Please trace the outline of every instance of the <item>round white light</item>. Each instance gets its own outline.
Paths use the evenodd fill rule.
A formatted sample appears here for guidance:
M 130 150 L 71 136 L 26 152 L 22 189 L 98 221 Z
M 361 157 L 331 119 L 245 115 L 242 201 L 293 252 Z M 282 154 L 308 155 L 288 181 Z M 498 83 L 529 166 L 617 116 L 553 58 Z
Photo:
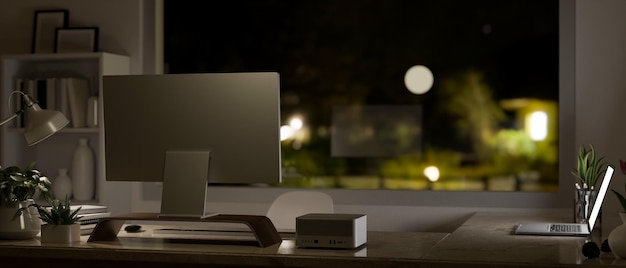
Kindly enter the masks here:
M 404 80 L 406 88 L 411 92 L 415 94 L 423 94 L 429 91 L 432 87 L 434 81 L 434 77 L 431 71 L 425 66 L 421 65 L 417 65 L 410 68 L 405 74 Z
M 284 125 L 280 127 L 280 140 L 283 141 L 288 139 L 291 138 L 294 133 L 294 131 L 291 127 L 287 125 Z
M 542 111 L 537 111 L 530 114 L 528 119 L 529 123 L 528 130 L 530 137 L 533 141 L 540 141 L 544 140 L 547 136 L 548 120 L 547 114 Z
M 289 123 L 289 125 L 293 131 L 296 131 L 301 129 L 303 125 L 303 121 L 299 118 L 295 117 L 296 118 L 291 119 Z
M 434 166 L 429 166 L 424 169 L 424 175 L 432 182 L 436 182 L 439 178 L 440 174 L 438 168 Z

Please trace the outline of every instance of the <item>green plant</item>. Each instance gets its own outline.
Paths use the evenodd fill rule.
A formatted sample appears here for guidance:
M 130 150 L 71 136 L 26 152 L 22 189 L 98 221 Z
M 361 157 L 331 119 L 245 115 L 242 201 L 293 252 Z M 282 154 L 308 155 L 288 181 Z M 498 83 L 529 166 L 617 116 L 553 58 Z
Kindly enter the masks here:
M 48 198 L 47 200 L 50 207 L 45 207 L 38 204 L 32 204 L 27 207 L 35 207 L 37 210 L 40 216 L 39 218 L 46 223 L 52 225 L 68 225 L 76 223 L 83 216 L 78 216 L 78 213 L 82 207 L 80 207 L 73 211 L 71 209 L 71 202 L 66 195 L 65 201 L 60 201 L 57 199 L 52 200 Z M 21 208 L 18 210 L 18 214 L 27 208 Z
M 599 158 L 596 155 L 593 145 L 589 145 L 589 150 L 584 145 L 579 148 L 577 156 L 577 165 L 576 169 L 571 172 L 578 180 L 581 188 L 586 189 L 594 189 L 597 181 L 603 172 L 604 166 L 603 157 Z
M 23 201 L 33 198 L 39 189 L 39 195 L 45 198 L 50 196 L 51 182 L 46 177 L 42 175 L 40 171 L 35 168 L 36 163 L 34 162 L 23 169 L 17 166 L 12 166 L 5 168 L 0 167 L 0 206 L 11 206 Z

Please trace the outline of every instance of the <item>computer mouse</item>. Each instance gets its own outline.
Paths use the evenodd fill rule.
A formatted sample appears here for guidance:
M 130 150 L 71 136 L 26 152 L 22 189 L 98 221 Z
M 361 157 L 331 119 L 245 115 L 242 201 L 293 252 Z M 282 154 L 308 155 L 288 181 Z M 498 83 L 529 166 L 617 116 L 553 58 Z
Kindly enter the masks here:
M 140 229 L 143 228 L 139 225 L 129 225 L 124 228 L 124 229 L 126 232 L 133 233 L 139 232 L 143 231 Z

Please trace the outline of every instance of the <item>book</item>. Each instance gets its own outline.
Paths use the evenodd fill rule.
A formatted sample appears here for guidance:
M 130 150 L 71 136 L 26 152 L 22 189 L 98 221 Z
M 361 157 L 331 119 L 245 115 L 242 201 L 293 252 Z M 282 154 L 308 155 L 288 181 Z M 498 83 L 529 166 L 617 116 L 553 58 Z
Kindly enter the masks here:
M 30 97 L 31 101 L 36 101 L 37 97 L 37 84 L 35 79 L 25 79 L 23 82 L 23 92 Z M 24 103 L 22 103 L 22 107 L 25 108 L 24 105 Z
M 87 123 L 87 109 L 88 101 L 90 94 L 89 82 L 87 79 L 75 77 L 69 77 L 65 78 L 62 78 L 64 82 L 64 87 L 66 88 L 70 111 L 70 120 L 72 124 L 72 127 L 77 128 L 86 127 Z
M 109 212 L 107 206 L 97 205 L 71 205 L 71 210 L 74 210 L 79 208 L 80 206 L 81 210 L 79 211 L 79 215 L 91 214 L 96 213 L 105 213 Z
M 56 92 L 56 108 L 59 112 L 63 113 L 70 122 L 67 126 L 73 126 L 72 123 L 71 116 L 70 112 L 69 99 L 67 91 L 67 87 L 65 85 L 66 80 L 62 78 L 61 78 L 59 79 L 58 80 L 58 86 Z
M 95 224 L 91 225 L 88 225 L 90 226 L 83 228 L 82 224 L 81 226 L 80 233 L 82 235 L 90 235 L 94 229 L 95 228 Z
M 82 225 L 90 224 L 94 223 L 93 224 L 97 223 L 99 219 L 111 216 L 109 212 L 97 213 L 82 214 L 80 213 L 81 211 L 80 210 L 77 216 L 82 217 L 77 221 Z
M 47 78 L 45 81 L 45 87 L 46 105 L 46 109 L 53 110 L 57 110 L 57 103 L 56 96 L 57 79 L 55 78 Z
M 80 223 L 81 235 L 86 235 L 91 234 L 91 233 L 101 218 L 109 217 L 111 213 L 107 212 L 93 213 L 82 214 L 82 208 L 79 212 L 78 216 L 83 217 L 78 220 L 79 225 Z
M 43 109 L 51 109 L 46 105 L 48 104 L 47 99 L 48 98 L 47 93 L 47 81 L 44 79 L 36 79 L 35 78 L 34 83 L 36 94 L 36 96 L 31 96 L 33 97 L 32 101 L 36 103 Z

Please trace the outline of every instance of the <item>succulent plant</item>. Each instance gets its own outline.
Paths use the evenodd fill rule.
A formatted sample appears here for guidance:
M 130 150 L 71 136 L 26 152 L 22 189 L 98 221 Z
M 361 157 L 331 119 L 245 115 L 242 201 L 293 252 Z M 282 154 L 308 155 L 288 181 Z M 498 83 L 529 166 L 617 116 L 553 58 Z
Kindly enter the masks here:
M 78 213 L 82 207 L 76 208 L 78 209 L 72 211 L 70 203 L 71 203 L 66 195 L 65 201 L 60 201 L 57 199 L 51 200 L 49 197 L 47 200 L 50 206 L 49 207 L 45 207 L 38 204 L 32 204 L 27 207 L 35 207 L 40 215 L 39 218 L 46 223 L 52 225 L 70 225 L 76 223 L 83 216 L 78 216 Z M 22 208 L 17 212 L 20 213 L 27 208 Z
M 604 166 L 603 157 L 597 158 L 595 150 L 593 145 L 589 145 L 588 150 L 584 145 L 579 148 L 577 156 L 577 165 L 576 169 L 572 171 L 572 174 L 578 179 L 579 187 L 585 189 L 594 189 L 597 182 L 604 170 Z

